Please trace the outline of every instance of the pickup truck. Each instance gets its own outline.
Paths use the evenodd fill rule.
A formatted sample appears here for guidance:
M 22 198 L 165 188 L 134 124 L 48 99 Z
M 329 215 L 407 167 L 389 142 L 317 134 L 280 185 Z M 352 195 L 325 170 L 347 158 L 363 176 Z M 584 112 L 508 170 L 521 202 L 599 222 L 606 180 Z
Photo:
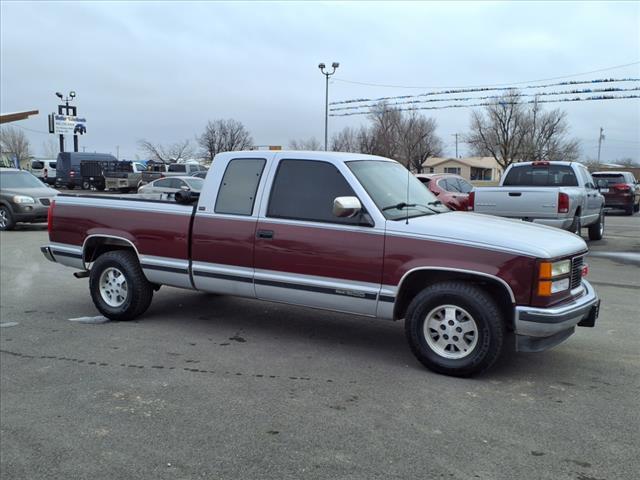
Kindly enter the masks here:
M 468 209 L 476 212 L 523 220 L 564 229 L 580 235 L 582 228 L 587 227 L 590 240 L 599 240 L 603 238 L 605 225 L 604 198 L 599 192 L 593 179 L 585 166 L 574 162 L 554 162 L 540 161 L 534 162 L 513 163 L 509 166 L 502 177 L 498 187 L 486 187 L 476 188 L 470 195 Z
M 162 172 L 148 170 L 145 165 L 139 162 L 126 162 L 128 165 L 125 171 L 112 171 L 104 174 L 105 184 L 106 188 L 110 190 L 118 190 L 123 193 L 127 193 L 132 190 L 136 190 L 141 186 L 163 177 L 166 173 Z
M 48 220 L 49 243 L 40 248 L 47 259 L 77 269 L 75 277 L 89 277 L 89 290 L 97 310 L 112 320 L 131 320 L 145 313 L 160 285 L 259 299 L 404 322 L 405 333 L 412 352 L 423 365 L 439 373 L 465 377 L 486 370 L 497 360 L 509 337 L 520 351 L 541 351 L 563 342 L 579 326 L 594 327 L 599 307 L 599 296 L 585 279 L 587 246 L 581 238 L 558 229 L 466 212 L 452 212 L 398 162 L 382 157 L 350 153 L 249 151 L 218 153 L 200 194 L 182 190 L 174 202 L 125 197 L 60 194 L 50 208 Z

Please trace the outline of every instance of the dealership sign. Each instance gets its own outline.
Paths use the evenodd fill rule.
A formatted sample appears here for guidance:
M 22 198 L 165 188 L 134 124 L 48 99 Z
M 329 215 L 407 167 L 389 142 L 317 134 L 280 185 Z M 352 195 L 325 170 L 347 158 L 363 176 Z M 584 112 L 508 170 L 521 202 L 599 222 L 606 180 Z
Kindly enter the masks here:
M 86 124 L 86 118 L 84 117 L 56 114 L 51 114 L 49 117 L 49 132 L 62 135 L 83 135 L 87 133 Z

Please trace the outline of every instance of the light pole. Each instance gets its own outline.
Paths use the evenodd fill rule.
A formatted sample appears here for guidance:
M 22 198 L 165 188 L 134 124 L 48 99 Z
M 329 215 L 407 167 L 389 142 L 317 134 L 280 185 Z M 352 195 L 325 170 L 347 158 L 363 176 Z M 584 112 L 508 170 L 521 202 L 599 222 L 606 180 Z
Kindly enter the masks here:
M 318 67 L 323 75 L 325 75 L 326 79 L 325 109 L 325 142 L 324 140 L 325 151 L 329 150 L 328 149 L 328 91 L 329 77 L 334 74 L 336 70 L 339 66 L 339 62 L 332 62 L 332 72 L 325 71 L 325 63 L 319 63 Z

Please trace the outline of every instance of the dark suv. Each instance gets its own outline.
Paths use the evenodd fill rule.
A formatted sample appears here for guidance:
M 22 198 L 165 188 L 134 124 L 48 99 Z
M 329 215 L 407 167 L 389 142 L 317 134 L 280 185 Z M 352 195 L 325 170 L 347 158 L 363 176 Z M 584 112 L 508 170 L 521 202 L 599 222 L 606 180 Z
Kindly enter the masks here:
M 597 184 L 600 191 L 605 198 L 605 208 L 623 209 L 627 215 L 632 215 L 640 210 L 640 185 L 632 173 L 628 172 L 614 171 L 596 172 L 592 173 L 592 177 Z
M 47 186 L 29 172 L 13 169 L 2 168 L 0 172 L 0 230 L 12 230 L 17 222 L 35 223 L 47 221 L 48 208 L 53 198 L 57 195 L 57 191 Z

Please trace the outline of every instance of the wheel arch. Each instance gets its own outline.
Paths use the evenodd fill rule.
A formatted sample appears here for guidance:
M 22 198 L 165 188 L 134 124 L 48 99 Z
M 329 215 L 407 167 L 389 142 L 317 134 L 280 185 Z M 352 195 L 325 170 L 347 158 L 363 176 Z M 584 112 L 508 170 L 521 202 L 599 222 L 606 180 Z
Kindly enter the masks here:
M 123 237 L 107 234 L 93 234 L 86 237 L 83 243 L 82 251 L 83 259 L 83 263 L 85 266 L 93 262 L 101 255 L 107 252 L 117 250 L 130 250 L 134 252 L 139 262 L 140 262 L 140 255 L 136 247 L 132 241 Z
M 448 281 L 460 281 L 474 284 L 487 291 L 496 302 L 508 327 L 512 329 L 516 302 L 513 291 L 506 281 L 496 276 L 478 271 L 441 267 L 418 267 L 407 272 L 402 278 L 398 286 L 394 308 L 393 319 L 399 319 L 404 318 L 408 307 L 414 297 L 425 288 L 433 284 Z

